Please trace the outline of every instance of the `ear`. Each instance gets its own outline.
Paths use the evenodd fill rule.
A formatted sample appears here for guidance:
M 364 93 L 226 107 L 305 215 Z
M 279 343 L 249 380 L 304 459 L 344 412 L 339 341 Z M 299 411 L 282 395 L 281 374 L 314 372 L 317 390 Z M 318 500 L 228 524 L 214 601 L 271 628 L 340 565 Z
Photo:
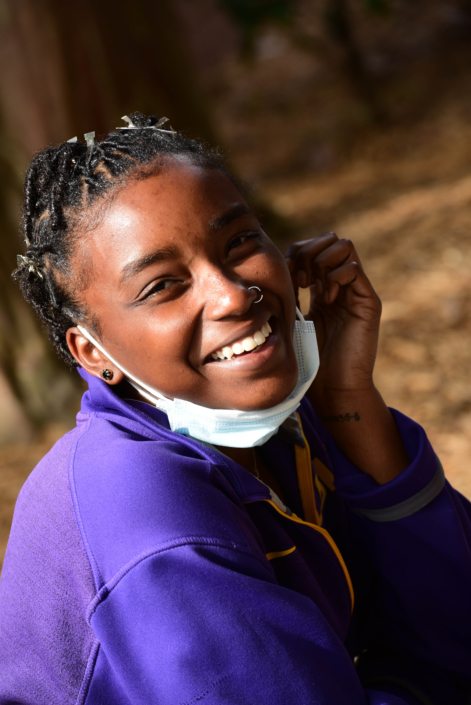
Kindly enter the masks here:
M 111 380 L 105 380 L 108 384 L 113 385 L 119 384 L 124 378 L 124 374 L 97 348 L 83 335 L 77 327 L 73 327 L 67 330 L 66 337 L 67 344 L 70 352 L 81 367 L 91 374 L 103 380 L 103 370 L 110 370 L 113 374 Z

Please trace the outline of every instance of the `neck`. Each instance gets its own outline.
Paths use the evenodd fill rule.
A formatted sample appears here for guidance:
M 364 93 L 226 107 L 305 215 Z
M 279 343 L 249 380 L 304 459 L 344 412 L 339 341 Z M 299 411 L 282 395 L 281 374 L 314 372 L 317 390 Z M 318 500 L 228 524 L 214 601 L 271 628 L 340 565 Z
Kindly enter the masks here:
M 214 446 L 232 460 L 246 469 L 250 472 L 254 473 L 254 452 L 253 448 L 236 448 L 224 446 Z
M 255 448 L 236 448 L 221 446 L 214 446 L 231 459 L 243 467 L 251 473 L 274 491 L 283 502 L 285 502 L 284 494 L 279 482 L 269 467 L 265 464 L 261 455 L 257 452 Z

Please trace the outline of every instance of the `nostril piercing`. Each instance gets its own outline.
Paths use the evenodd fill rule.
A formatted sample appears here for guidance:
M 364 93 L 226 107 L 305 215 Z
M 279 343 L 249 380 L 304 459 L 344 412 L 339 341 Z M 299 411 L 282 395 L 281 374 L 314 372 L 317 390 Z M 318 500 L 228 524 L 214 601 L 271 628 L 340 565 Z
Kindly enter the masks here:
M 263 298 L 263 294 L 261 294 L 261 289 L 257 286 L 252 286 L 248 287 L 248 290 L 254 289 L 260 292 L 260 298 L 253 302 L 254 303 L 260 303 Z

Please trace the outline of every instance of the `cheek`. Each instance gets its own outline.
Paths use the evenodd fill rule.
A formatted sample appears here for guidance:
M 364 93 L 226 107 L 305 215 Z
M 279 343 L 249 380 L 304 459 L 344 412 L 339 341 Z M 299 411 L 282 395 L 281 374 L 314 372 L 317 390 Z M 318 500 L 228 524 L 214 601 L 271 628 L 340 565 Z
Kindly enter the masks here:
M 140 332 L 139 337 L 142 337 L 142 349 L 146 351 L 148 362 L 152 361 L 155 371 L 163 372 L 172 368 L 183 365 L 186 361 L 187 353 L 191 338 L 191 327 L 186 317 L 185 307 L 179 306 L 171 306 L 165 315 L 145 316 L 144 320 L 136 322 L 136 327 Z M 139 340 L 138 336 L 130 345 L 134 350 Z
M 284 257 L 271 241 L 264 258 L 264 263 L 259 272 L 269 290 L 273 291 L 283 302 L 287 313 L 295 310 L 296 300 L 290 273 Z
M 191 327 L 185 317 L 185 308 L 174 306 L 167 311 L 165 316 L 142 311 L 135 311 L 125 317 L 121 316 L 119 324 L 113 323 L 108 324 L 103 332 L 105 345 L 114 351 L 114 356 L 124 368 L 130 371 L 136 377 L 170 396 L 177 396 L 180 390 L 187 388 L 190 383 L 191 371 L 188 366 L 187 357 L 191 336 Z

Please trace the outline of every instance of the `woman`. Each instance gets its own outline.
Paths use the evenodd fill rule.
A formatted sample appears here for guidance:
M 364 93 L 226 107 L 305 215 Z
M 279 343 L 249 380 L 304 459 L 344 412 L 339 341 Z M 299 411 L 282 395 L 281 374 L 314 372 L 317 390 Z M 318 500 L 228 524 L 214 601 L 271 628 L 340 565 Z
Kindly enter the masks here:
M 98 144 L 73 141 L 43 151 L 33 161 L 26 178 L 24 220 L 26 251 L 16 272 L 25 295 L 47 325 L 58 352 L 89 383 L 75 429 L 62 438 L 31 474 L 18 500 L 0 588 L 0 703 L 168 704 L 317 703 L 382 704 L 465 703 L 471 692 L 470 656 L 471 525 L 469 503 L 444 482 L 443 471 L 422 429 L 397 412 L 389 412 L 372 381 L 381 306 L 352 245 L 331 233 L 291 246 L 286 261 L 272 244 L 217 154 L 164 128 L 164 122 L 137 114 Z M 311 286 L 310 320 L 296 319 L 297 286 Z

